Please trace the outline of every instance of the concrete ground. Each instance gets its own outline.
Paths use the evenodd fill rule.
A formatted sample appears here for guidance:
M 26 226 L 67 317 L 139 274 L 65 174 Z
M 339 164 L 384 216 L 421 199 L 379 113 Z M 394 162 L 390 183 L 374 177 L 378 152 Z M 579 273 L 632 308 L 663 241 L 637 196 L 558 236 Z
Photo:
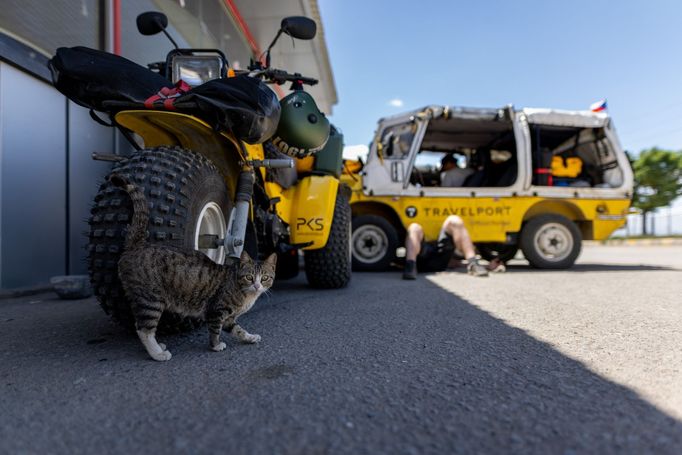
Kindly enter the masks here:
M 336 291 L 308 290 L 304 277 L 280 284 L 269 299 L 264 297 L 242 321 L 246 329 L 264 336 L 261 345 L 249 346 L 230 341 L 224 353 L 208 352 L 205 331 L 163 338 L 174 355 L 169 363 L 149 361 L 139 342 L 108 320 L 93 300 L 60 301 L 48 295 L 0 301 L 0 453 L 129 453 L 167 451 L 185 453 L 388 453 L 392 454 L 455 453 L 682 453 L 682 247 L 613 247 L 587 246 L 575 268 L 559 272 L 531 270 L 522 260 L 511 263 L 508 273 L 485 278 L 468 277 L 461 270 L 421 276 L 416 282 L 401 281 L 399 273 L 355 274 L 350 288 Z

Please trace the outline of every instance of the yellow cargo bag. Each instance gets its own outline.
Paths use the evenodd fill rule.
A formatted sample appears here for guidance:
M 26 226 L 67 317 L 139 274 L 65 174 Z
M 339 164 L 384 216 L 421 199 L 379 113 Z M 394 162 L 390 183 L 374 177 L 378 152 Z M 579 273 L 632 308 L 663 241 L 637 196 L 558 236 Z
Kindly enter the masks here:
M 575 178 L 581 173 L 583 164 L 582 160 L 577 157 L 570 157 L 566 158 L 559 156 L 554 156 L 552 159 L 551 166 L 552 176 L 556 177 Z

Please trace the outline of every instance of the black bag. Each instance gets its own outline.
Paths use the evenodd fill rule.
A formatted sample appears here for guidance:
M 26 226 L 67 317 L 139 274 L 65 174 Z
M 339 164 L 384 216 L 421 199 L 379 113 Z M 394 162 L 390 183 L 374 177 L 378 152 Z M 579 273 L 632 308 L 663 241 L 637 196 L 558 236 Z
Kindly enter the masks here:
M 179 105 L 188 102 L 193 102 L 197 107 L 191 109 L 192 113 L 212 125 L 219 130 L 230 131 L 238 138 L 250 144 L 262 143 L 273 136 L 277 128 L 280 116 L 280 105 L 276 94 L 264 83 L 258 79 L 242 75 L 234 77 L 221 79 L 214 79 L 194 88 L 186 94 L 178 97 L 175 103 Z
M 173 90 L 173 85 L 169 80 L 146 68 L 120 56 L 84 47 L 58 48 L 56 55 L 48 63 L 55 87 L 63 94 L 76 103 L 88 108 L 112 114 L 123 109 L 145 109 L 145 102 L 154 109 L 169 109 L 194 115 L 209 123 L 214 129 L 232 132 L 237 138 L 251 144 L 264 142 L 274 135 L 280 118 L 280 106 L 276 94 L 258 79 L 244 76 L 211 80 L 185 93 L 176 91 L 169 105 L 165 104 L 166 96 L 157 96 L 155 101 L 149 100 L 163 89 Z M 110 102 L 123 102 L 118 104 Z
M 142 103 L 163 88 L 173 86 L 170 81 L 148 69 L 125 58 L 109 53 L 85 47 L 62 48 L 58 48 L 55 56 L 47 63 L 51 72 L 54 85 L 60 92 L 79 105 L 100 111 L 108 111 L 101 104 L 105 101 L 120 101 L 138 103 Z

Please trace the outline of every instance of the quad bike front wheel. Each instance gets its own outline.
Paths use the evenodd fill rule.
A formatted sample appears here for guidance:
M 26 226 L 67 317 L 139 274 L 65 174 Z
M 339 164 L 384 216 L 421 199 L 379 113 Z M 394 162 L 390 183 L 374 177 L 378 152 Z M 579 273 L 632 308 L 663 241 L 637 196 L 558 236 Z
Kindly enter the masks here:
M 351 276 L 351 252 L 350 247 L 351 225 L 351 210 L 348 196 L 340 187 L 337 193 L 333 218 L 328 241 L 323 248 L 304 252 L 305 270 L 308 282 L 312 287 L 330 289 L 343 288 L 349 283 Z
M 114 166 L 112 173 L 123 174 L 145 194 L 150 211 L 147 242 L 154 244 L 164 244 L 186 249 L 199 249 L 216 263 L 223 263 L 226 255 L 223 247 L 217 248 L 207 247 L 212 237 L 220 237 L 224 235 L 232 203 L 222 176 L 213 164 L 202 155 L 177 147 L 156 147 L 137 152 L 126 160 Z M 133 215 L 132 204 L 126 192 L 112 185 L 107 179 L 100 187 L 91 210 L 89 240 L 89 268 L 92 285 L 102 308 L 122 325 L 132 328 L 134 323 L 129 304 L 124 295 L 118 276 L 118 261 L 122 253 L 127 229 Z M 166 333 L 191 330 L 201 323 L 199 319 L 185 317 L 172 313 L 164 313 L 159 325 L 159 330 Z

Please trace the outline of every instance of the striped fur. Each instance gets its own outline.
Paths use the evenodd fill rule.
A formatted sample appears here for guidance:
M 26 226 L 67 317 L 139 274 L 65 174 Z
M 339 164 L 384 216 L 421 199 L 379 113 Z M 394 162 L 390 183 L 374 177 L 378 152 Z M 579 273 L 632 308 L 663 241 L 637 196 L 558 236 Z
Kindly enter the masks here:
M 164 345 L 157 342 L 155 333 L 163 311 L 170 311 L 187 316 L 205 317 L 209 332 L 209 345 L 212 350 L 221 351 L 227 346 L 219 340 L 223 327 L 242 342 L 253 343 L 260 341 L 260 336 L 248 333 L 236 323 L 237 318 L 249 310 L 260 295 L 270 287 L 275 279 L 276 253 L 259 265 L 244 251 L 238 264 L 226 266 L 216 264 L 201 252 L 184 250 L 164 245 L 152 245 L 145 242 L 148 219 L 148 209 L 144 194 L 122 175 L 113 175 L 109 178 L 113 184 L 122 188 L 130 195 L 135 211 L 127 234 L 125 250 L 118 263 L 119 277 L 132 309 L 139 338 L 152 358 L 160 361 L 169 360 L 171 355 Z
M 125 244 L 125 249 L 128 250 L 138 247 L 144 244 L 149 215 L 149 211 L 146 199 L 143 193 L 123 176 L 112 174 L 109 179 L 113 185 L 123 188 L 127 192 L 133 203 L 133 217 L 128 229 Z

